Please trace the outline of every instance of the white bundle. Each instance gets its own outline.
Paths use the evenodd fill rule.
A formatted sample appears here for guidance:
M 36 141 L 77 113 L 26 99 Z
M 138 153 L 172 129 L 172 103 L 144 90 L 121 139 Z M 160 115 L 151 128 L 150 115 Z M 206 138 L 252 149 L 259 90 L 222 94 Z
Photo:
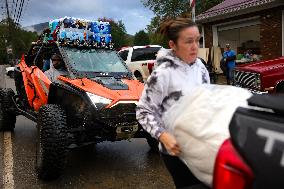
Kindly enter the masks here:
M 243 107 L 247 107 L 247 99 L 252 95 L 248 90 L 231 86 L 217 85 L 203 85 L 198 87 L 189 95 L 183 97 L 174 105 L 169 109 L 164 117 L 164 124 L 175 137 L 182 150 L 180 157 L 186 164 L 195 176 L 201 181 L 209 186 L 212 185 L 213 170 L 216 156 L 219 148 L 225 139 L 229 137 L 228 127 L 231 119 L 237 107 L 241 106 Z

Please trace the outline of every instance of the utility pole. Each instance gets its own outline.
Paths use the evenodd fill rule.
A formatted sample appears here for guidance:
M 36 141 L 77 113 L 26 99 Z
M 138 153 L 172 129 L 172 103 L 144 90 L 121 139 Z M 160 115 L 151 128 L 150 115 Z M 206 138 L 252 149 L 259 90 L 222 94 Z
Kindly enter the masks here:
M 8 0 L 5 0 L 6 2 L 7 17 L 7 23 L 9 32 L 8 37 L 8 41 L 10 42 L 11 35 L 11 31 L 10 16 L 8 4 Z
M 7 12 L 8 20 L 10 20 L 10 17 L 8 5 L 8 0 L 6 0 L 6 6 Z
M 7 55 L 8 59 L 8 63 L 11 64 L 12 52 L 13 52 L 12 43 L 12 28 L 11 28 L 12 26 L 10 16 L 8 4 L 8 0 L 5 0 L 6 4 L 7 16 L 8 34 L 7 36 L 8 42 L 6 48 Z

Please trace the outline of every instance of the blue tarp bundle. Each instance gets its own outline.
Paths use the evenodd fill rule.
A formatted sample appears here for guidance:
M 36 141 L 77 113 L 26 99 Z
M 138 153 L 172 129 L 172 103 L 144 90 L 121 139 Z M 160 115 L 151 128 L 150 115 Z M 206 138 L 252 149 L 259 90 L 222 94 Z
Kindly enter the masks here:
M 111 32 L 111 28 L 109 22 L 95 21 L 90 21 L 82 19 L 78 19 L 70 17 L 63 17 L 65 18 L 56 19 L 49 22 L 49 27 L 51 31 L 51 35 L 52 33 L 54 38 L 55 35 L 57 38 L 53 40 L 66 41 L 70 41 L 68 42 L 76 41 L 92 43 L 95 42 L 100 46 L 105 46 L 110 45 L 108 44 L 112 42 Z

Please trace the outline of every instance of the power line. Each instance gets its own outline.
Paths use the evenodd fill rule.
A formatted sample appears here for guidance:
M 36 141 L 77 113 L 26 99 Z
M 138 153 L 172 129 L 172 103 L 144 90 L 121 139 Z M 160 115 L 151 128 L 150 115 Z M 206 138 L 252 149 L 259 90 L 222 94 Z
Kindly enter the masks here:
M 27 0 L 25 4 L 25 7 L 23 9 L 23 13 L 21 19 L 21 23 L 23 21 L 24 17 L 25 14 L 29 3 L 29 0 Z
M 13 12 L 14 18 L 15 21 L 16 17 L 18 5 L 19 0 L 17 0 L 15 4 L 14 11 L 13 9 L 14 14 Z
M 24 0 L 21 0 L 20 5 L 19 7 L 17 16 L 15 22 L 18 23 L 19 23 L 19 20 L 22 13 L 23 3 L 24 5 Z
M 12 0 L 12 6 L 10 10 L 12 11 L 10 11 L 11 13 L 11 17 L 14 21 L 15 20 L 14 9 L 16 8 L 16 4 L 15 0 Z
M 15 24 L 19 24 L 20 20 L 22 22 L 24 18 L 23 18 L 28 8 L 29 0 L 0 0 L 0 19 L 4 19 L 6 18 L 9 20 L 13 20 Z
M 10 8 L 11 12 L 11 19 L 15 20 L 14 19 L 13 15 L 14 16 L 13 14 L 14 2 L 15 4 L 14 0 L 12 2 L 11 10 Z
M 17 22 L 17 21 L 19 14 L 22 1 L 23 0 L 20 0 L 18 6 L 17 5 L 17 10 L 15 20 L 16 24 Z
M 10 22 L 10 15 L 8 5 L 8 0 L 6 0 L 6 7 L 8 20 L 8 25 L 11 25 L 9 24 Z M 10 27 L 9 26 L 9 28 L 10 28 Z

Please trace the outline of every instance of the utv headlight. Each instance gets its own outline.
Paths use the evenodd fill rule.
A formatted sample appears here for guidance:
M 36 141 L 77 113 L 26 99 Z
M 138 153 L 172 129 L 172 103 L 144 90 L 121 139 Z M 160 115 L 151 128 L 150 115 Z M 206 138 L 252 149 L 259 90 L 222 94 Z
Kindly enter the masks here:
M 111 100 L 97 95 L 87 92 L 86 93 L 87 95 L 91 101 L 97 109 L 100 109 L 106 106 L 112 102 Z

